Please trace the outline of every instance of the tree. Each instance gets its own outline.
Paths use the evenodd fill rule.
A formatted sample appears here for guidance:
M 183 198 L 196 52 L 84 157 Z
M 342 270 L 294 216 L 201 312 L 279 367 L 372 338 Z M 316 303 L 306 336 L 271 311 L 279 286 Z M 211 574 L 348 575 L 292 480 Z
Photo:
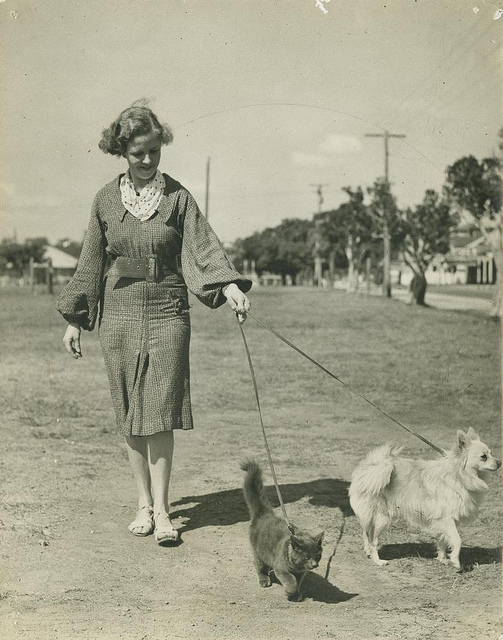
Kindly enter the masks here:
M 311 231 L 313 223 L 307 220 L 293 219 L 286 219 L 276 227 L 266 229 L 262 232 L 258 232 L 247 238 L 236 241 L 235 248 L 236 262 L 241 264 L 243 260 L 255 260 L 257 274 L 269 272 L 281 275 L 284 283 L 289 275 L 295 285 L 299 273 L 306 270 L 312 263 L 312 236 Z
M 45 248 L 48 243 L 47 238 L 37 238 L 26 240 L 24 244 L 17 243 L 9 239 L 3 239 L 0 245 L 0 270 L 4 273 L 7 271 L 20 277 L 24 274 L 30 262 L 30 259 L 37 263 L 42 262 L 44 257 Z
M 348 290 L 356 291 L 358 287 L 360 270 L 372 238 L 372 230 L 373 224 L 367 207 L 364 203 L 364 194 L 360 186 L 355 190 L 345 186 L 343 190 L 349 197 L 349 201 L 342 204 L 337 209 L 319 214 L 321 221 L 321 229 L 326 253 L 328 246 L 329 260 L 335 260 L 338 254 L 342 251 L 346 257 L 348 265 Z
M 397 213 L 398 211 L 395 198 L 391 193 L 390 184 L 383 178 L 376 180 L 373 186 L 368 188 L 367 191 L 371 198 L 369 206 L 369 212 L 375 227 L 381 235 L 383 239 L 383 292 L 385 296 L 391 297 L 391 284 L 390 267 L 393 235 L 396 230 L 398 219 Z
M 410 267 L 414 274 L 411 284 L 411 300 L 418 304 L 424 305 L 427 283 L 425 272 L 436 255 L 449 253 L 450 245 L 450 232 L 457 222 L 457 218 L 451 214 L 448 203 L 440 198 L 439 194 L 432 190 L 427 190 L 422 203 L 412 209 L 408 208 L 399 213 L 399 219 L 397 223 L 397 230 L 401 239 L 401 246 L 404 262 Z
M 492 316 L 501 318 L 502 312 L 501 289 L 502 254 L 501 213 L 501 162 L 497 157 L 486 158 L 479 161 L 472 155 L 462 158 L 447 168 L 444 190 L 445 195 L 450 204 L 460 213 L 469 214 L 473 223 L 483 235 L 492 249 L 496 264 L 497 275 L 496 288 L 496 294 L 493 301 Z M 493 233 L 488 230 L 492 225 Z

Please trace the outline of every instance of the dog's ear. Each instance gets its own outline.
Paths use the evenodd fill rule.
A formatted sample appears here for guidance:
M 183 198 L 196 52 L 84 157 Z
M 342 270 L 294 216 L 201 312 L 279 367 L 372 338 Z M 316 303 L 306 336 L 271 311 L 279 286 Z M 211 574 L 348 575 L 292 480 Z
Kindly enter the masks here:
M 475 440 L 480 441 L 480 437 L 479 436 L 472 427 L 469 427 L 467 434 L 468 439 L 473 441 Z
M 458 430 L 457 433 L 457 443 L 460 450 L 464 450 L 466 447 L 468 443 L 468 436 L 462 430 Z

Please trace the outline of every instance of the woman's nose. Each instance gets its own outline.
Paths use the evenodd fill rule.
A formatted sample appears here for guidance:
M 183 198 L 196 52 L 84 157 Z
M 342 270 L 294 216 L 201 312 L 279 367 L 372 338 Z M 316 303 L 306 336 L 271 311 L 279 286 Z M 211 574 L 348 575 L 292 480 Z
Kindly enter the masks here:
M 151 157 L 148 155 L 147 154 L 144 158 L 143 163 L 148 165 L 149 164 L 151 163 Z

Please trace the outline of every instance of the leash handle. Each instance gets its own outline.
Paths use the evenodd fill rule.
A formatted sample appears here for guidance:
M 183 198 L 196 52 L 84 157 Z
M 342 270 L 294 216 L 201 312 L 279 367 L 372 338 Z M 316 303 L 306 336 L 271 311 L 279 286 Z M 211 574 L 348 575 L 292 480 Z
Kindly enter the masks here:
M 275 330 L 269 327 L 255 316 L 248 311 L 247 314 L 255 320 L 260 325 L 294 350 L 341 384 L 393 422 L 428 445 L 441 455 L 446 458 L 446 452 L 440 447 L 436 445 L 420 434 L 417 433 L 407 426 L 402 422 L 385 411 L 358 391 L 345 382 L 295 345 L 290 341 Z
M 268 460 L 272 475 L 277 496 L 289 531 L 293 534 L 293 528 L 288 518 L 277 480 L 268 442 L 263 420 L 256 378 L 250 352 L 242 324 L 236 312 L 236 317 L 244 343 L 247 358 L 248 362 L 256 400 L 262 432 L 265 444 Z

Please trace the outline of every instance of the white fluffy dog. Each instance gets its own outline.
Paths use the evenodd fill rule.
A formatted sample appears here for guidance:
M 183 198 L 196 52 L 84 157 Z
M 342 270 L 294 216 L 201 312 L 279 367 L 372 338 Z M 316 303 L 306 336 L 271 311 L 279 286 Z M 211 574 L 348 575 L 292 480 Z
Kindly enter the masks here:
M 400 518 L 412 525 L 426 530 L 436 538 L 439 560 L 444 563 L 451 562 L 459 571 L 460 567 L 459 556 L 462 542 L 456 525 L 466 523 L 476 516 L 484 494 L 488 488 L 486 483 L 488 472 L 498 469 L 501 465 L 473 429 L 469 428 L 468 432 L 457 431 L 457 444 L 444 458 L 428 461 L 399 458 L 400 449 L 388 444 L 372 451 L 354 470 L 349 491 L 350 504 L 362 527 L 365 553 L 378 565 L 386 565 L 387 561 L 380 559 L 378 552 L 378 536 L 393 519 Z M 448 548 L 451 553 L 447 559 Z

